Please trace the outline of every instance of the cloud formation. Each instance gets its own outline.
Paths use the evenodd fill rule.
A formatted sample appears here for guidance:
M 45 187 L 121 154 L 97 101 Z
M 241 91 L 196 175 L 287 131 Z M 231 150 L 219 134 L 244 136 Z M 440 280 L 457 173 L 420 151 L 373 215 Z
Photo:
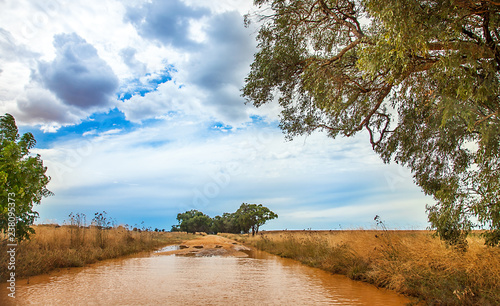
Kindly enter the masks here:
M 382 215 L 390 226 L 422 226 L 426 220 L 422 204 L 424 197 L 410 180 L 402 180 L 395 186 L 390 185 L 385 175 L 399 175 L 395 167 L 384 165 L 368 147 L 351 140 L 331 141 L 324 135 L 317 133 L 295 142 L 284 142 L 280 131 L 270 127 L 255 126 L 229 133 L 213 131 L 207 133 L 203 126 L 194 122 L 196 117 L 179 122 L 159 122 L 154 126 L 141 128 L 129 133 L 102 134 L 60 143 L 58 147 L 38 151 L 46 161 L 52 181 L 50 187 L 58 196 L 46 200 L 40 211 L 42 215 L 64 218 L 64 200 L 71 196 L 87 214 L 104 209 L 113 215 L 122 214 L 119 222 L 137 222 L 138 218 L 151 218 L 147 215 L 152 212 L 166 216 L 164 220 L 159 220 L 154 226 L 170 227 L 175 221 L 176 213 L 196 208 L 212 216 L 235 210 L 243 202 L 264 204 L 279 214 L 280 218 L 271 224 L 272 228 L 308 228 L 325 229 L 361 225 L 370 227 L 376 214 Z M 121 211 L 134 211 L 133 215 L 125 215 Z M 342 147 L 351 147 L 345 152 Z
M 199 45 L 194 38 L 191 29 L 192 22 L 201 18 L 209 14 L 209 9 L 191 7 L 179 0 L 160 1 L 155 0 L 138 7 L 128 7 L 125 19 L 133 24 L 137 29 L 139 34 L 143 37 L 159 41 L 166 45 L 171 45 L 178 48 L 189 49 L 199 47 Z
M 18 98 L 17 106 L 20 112 L 16 118 L 26 123 L 37 124 L 43 123 L 42 129 L 47 132 L 55 132 L 60 125 L 71 124 L 79 121 L 81 117 L 85 115 L 85 113 L 78 109 L 64 104 L 51 92 L 47 89 L 36 87 L 31 88 L 26 88 L 23 96 Z
M 201 89 L 209 93 L 207 100 L 215 109 L 221 120 L 231 122 L 248 120 L 248 114 L 239 90 L 243 85 L 243 80 L 248 72 L 255 46 L 253 38 L 250 34 L 250 31 L 243 26 L 243 17 L 238 13 L 233 11 L 216 15 L 211 19 L 206 32 L 208 42 L 201 51 L 196 54 L 188 69 L 192 83 Z
M 23 60 L 27 58 L 34 58 L 38 54 L 29 50 L 28 50 L 26 46 L 20 45 L 17 43 L 15 39 L 10 32 L 0 27 L 0 52 L 2 61 L 14 61 Z
M 130 7 L 127 11 L 127 18 L 137 29 L 143 37 L 161 42 L 166 47 L 172 46 L 181 50 L 188 57 L 185 61 L 173 64 L 178 71 L 174 80 L 186 88 L 182 91 L 179 85 L 176 91 L 172 86 L 168 86 L 168 92 L 164 91 L 149 95 L 143 98 L 139 97 L 132 99 L 119 108 L 124 109 L 128 117 L 138 119 L 142 116 L 152 115 L 151 110 L 155 100 L 162 102 L 157 109 L 161 112 L 178 111 L 188 112 L 195 109 L 191 106 L 178 109 L 165 109 L 165 102 L 182 95 L 181 91 L 192 93 L 188 101 L 196 100 L 201 101 L 203 109 L 203 116 L 232 125 L 239 125 L 249 121 L 249 107 L 245 106 L 239 90 L 243 85 L 243 80 L 248 71 L 255 48 L 255 43 L 250 30 L 244 27 L 243 16 L 235 10 L 209 14 L 209 9 L 188 6 L 179 1 L 162 2 L 158 1 L 152 1 L 139 9 Z M 194 24 L 197 24 L 198 40 L 194 36 Z M 131 114 L 132 108 L 136 114 Z M 193 102 L 187 102 L 190 106 Z
M 135 74 L 142 75 L 146 74 L 147 68 L 146 64 L 139 61 L 135 56 L 137 52 L 136 48 L 130 47 L 126 47 L 120 51 L 120 55 L 124 62 Z
M 109 65 L 103 60 L 99 56 L 96 49 L 82 38 L 73 32 L 72 34 L 59 34 L 54 37 L 54 46 L 56 49 L 56 58 L 50 63 L 41 62 L 39 66 L 39 71 L 43 84 L 55 94 L 64 104 L 74 106 L 80 109 L 86 110 L 92 108 L 109 106 L 111 97 L 115 92 L 118 87 L 118 79 Z

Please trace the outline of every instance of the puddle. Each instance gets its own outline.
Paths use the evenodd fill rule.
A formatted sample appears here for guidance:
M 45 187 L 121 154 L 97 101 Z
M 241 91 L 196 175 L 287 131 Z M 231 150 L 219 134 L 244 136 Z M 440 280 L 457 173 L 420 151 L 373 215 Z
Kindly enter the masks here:
M 180 248 L 180 246 L 178 245 L 171 245 L 167 246 L 154 252 L 155 253 L 167 252 L 172 251 L 179 250 Z

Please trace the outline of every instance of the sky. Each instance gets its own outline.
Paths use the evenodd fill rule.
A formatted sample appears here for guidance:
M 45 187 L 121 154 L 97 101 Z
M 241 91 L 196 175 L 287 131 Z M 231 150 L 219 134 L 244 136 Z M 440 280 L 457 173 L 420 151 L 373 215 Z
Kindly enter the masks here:
M 425 205 L 434 203 L 432 198 L 424 195 L 414 183 L 410 171 L 395 164 L 386 164 L 371 150 L 368 135 L 360 134 L 352 138 L 330 139 L 320 132 L 287 141 L 279 127 L 279 106 L 271 104 L 258 108 L 246 103 L 240 93 L 257 49 L 256 36 L 259 24 L 244 27 L 243 15 L 256 11 L 251 0 L 119 0 L 46 0 L 0 0 L 0 114 L 11 113 L 15 118 L 21 133 L 32 132 L 38 142 L 32 153 L 41 155 L 51 180 L 47 187 L 55 194 L 33 208 L 41 214 L 38 223 L 65 223 L 70 213 L 84 213 L 89 224 L 96 212 L 106 211 L 108 217 L 118 224 L 170 229 L 180 212 L 197 209 L 212 217 L 237 210 L 241 203 L 263 204 L 280 216 L 269 222 L 261 229 L 350 229 L 375 227 L 374 216 L 379 215 L 389 228 L 424 229 L 427 225 Z

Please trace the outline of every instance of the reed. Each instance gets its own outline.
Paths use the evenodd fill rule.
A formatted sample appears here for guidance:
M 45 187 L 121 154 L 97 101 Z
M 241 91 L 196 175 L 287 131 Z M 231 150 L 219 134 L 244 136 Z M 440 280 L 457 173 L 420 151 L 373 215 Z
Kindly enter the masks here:
M 223 234 L 228 237 L 280 256 L 298 260 L 308 265 L 332 272 L 346 275 L 352 279 L 365 281 L 415 298 L 415 303 L 422 303 L 432 305 L 500 305 L 500 248 L 485 247 L 483 240 L 477 232 L 467 239 L 469 247 L 466 251 L 450 247 L 427 231 L 351 230 L 349 231 L 292 231 L 264 232 L 257 236 Z
M 55 225 L 34 225 L 35 233 L 31 239 L 18 243 L 16 254 L 16 277 L 23 278 L 45 273 L 58 268 L 79 267 L 102 260 L 114 258 L 144 251 L 151 251 L 170 244 L 175 244 L 196 237 L 196 235 L 179 232 L 174 233 L 166 232 L 138 231 L 130 231 L 121 226 L 110 228 L 89 227 L 70 225 L 59 226 Z M 2 281 L 6 280 L 8 273 L 7 243 L 4 236 L 0 245 L 0 276 Z

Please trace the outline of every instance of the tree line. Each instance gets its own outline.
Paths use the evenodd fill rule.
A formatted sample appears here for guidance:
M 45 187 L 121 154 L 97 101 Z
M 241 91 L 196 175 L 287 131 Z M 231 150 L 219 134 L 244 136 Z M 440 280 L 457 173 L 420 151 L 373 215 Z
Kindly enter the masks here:
M 258 233 L 260 226 L 264 225 L 266 221 L 274 219 L 279 216 L 266 207 L 261 204 L 254 204 L 242 203 L 236 212 L 232 213 L 223 213 L 222 216 L 218 215 L 212 218 L 200 211 L 196 210 L 192 210 L 177 214 L 178 225 L 172 225 L 172 231 L 179 231 L 191 233 L 202 232 L 211 233 L 215 234 L 220 232 L 229 233 L 248 233 L 251 231 L 253 236 Z

